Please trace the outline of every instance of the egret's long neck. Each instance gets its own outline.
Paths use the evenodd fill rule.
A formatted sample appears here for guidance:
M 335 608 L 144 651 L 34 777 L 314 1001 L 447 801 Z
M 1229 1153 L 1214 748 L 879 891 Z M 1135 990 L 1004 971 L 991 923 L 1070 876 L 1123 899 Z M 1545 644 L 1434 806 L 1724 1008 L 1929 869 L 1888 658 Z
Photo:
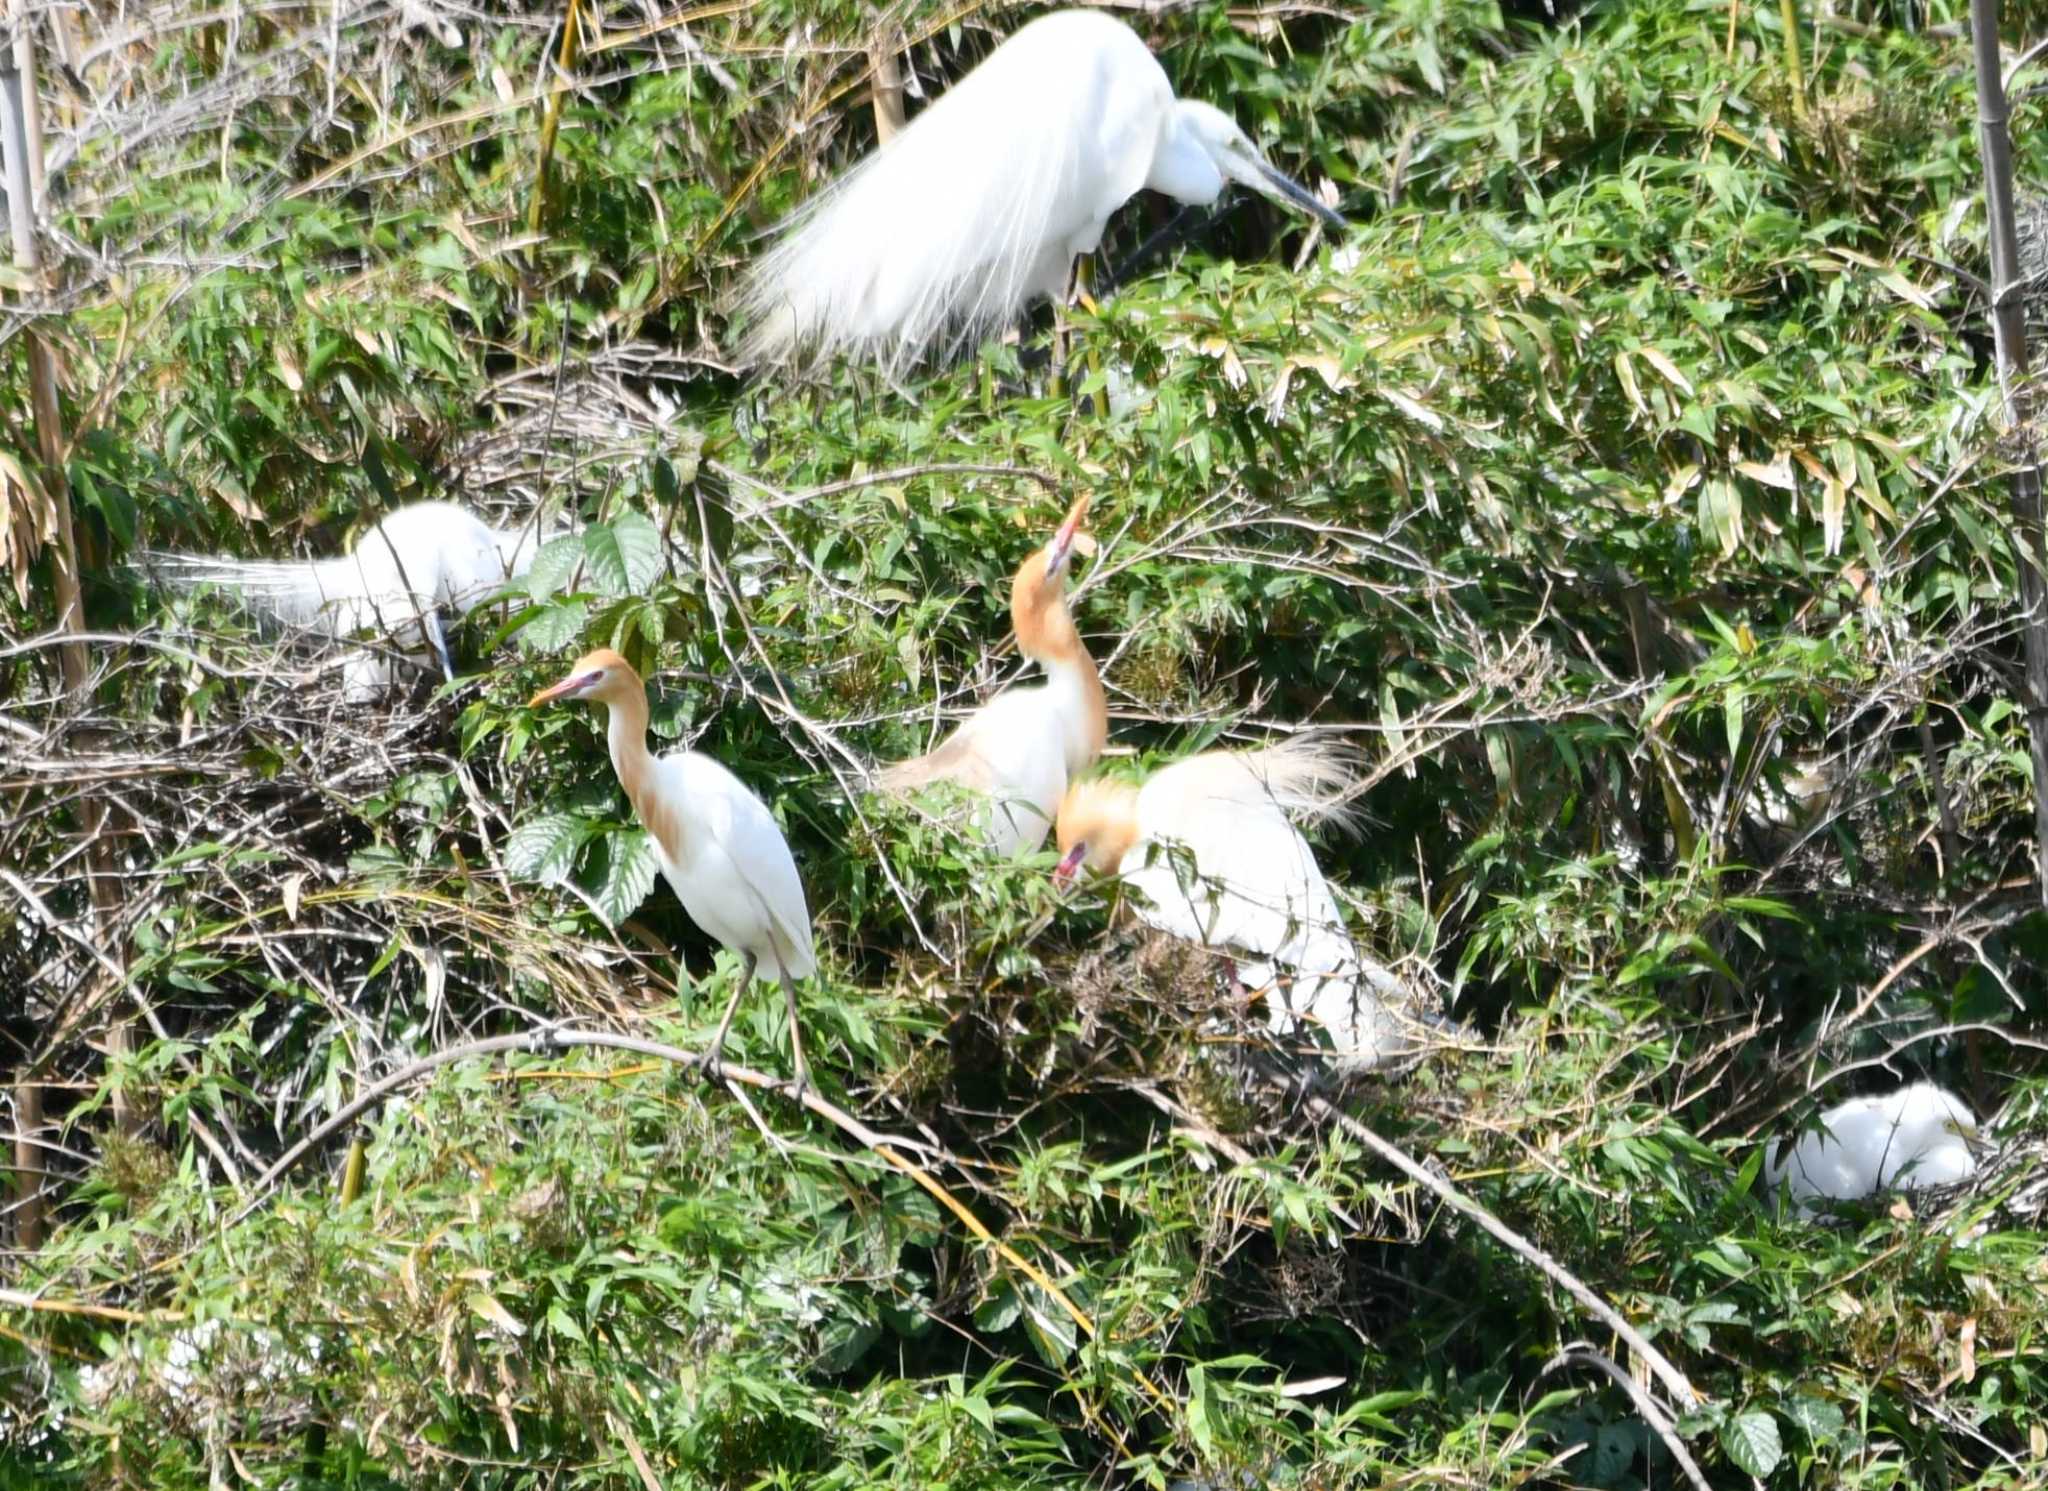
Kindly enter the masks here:
M 653 758 L 646 745 L 649 711 L 644 688 L 634 688 L 624 692 L 623 696 L 607 698 L 609 753 L 617 776 L 639 816 L 645 821 L 645 813 L 642 807 L 643 795 L 650 779 Z
M 1047 670 L 1047 697 L 1061 720 L 1066 770 L 1073 775 L 1098 759 L 1106 743 L 1106 702 L 1098 673 L 1066 605 L 1063 577 L 1046 577 L 1044 552 L 1027 559 L 1012 582 L 1012 623 L 1020 651 Z
M 1071 647 L 1037 657 L 1048 676 L 1047 692 L 1062 721 L 1068 773 L 1082 772 L 1100 756 L 1106 743 L 1106 699 L 1096 666 L 1070 621 L 1067 628 Z

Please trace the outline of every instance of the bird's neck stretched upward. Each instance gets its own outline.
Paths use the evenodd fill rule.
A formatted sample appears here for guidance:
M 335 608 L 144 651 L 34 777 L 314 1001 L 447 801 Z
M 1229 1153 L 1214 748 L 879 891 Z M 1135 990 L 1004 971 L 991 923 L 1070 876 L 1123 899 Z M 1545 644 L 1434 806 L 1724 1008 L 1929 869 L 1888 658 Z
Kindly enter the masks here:
M 1066 763 L 1069 773 L 1081 771 L 1099 757 L 1106 743 L 1106 701 L 1099 674 L 1066 605 L 1063 586 L 1046 584 L 1036 555 L 1019 574 L 1013 594 L 1013 624 L 1020 651 L 1046 669 L 1048 697 L 1060 716 L 1064 729 Z
M 1046 625 L 1031 638 L 1019 631 L 1019 648 L 1045 668 L 1048 696 L 1063 723 L 1067 770 L 1078 772 L 1098 759 L 1106 743 L 1106 699 L 1098 671 L 1061 598 L 1045 614 Z

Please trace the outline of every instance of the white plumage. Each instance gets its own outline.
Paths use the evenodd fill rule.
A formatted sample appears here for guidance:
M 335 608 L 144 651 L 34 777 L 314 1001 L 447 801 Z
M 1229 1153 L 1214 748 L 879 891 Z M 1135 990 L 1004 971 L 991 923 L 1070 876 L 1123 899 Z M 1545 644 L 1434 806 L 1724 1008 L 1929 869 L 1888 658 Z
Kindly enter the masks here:
M 1106 707 L 1099 675 L 1065 603 L 1066 572 L 1090 503 L 1086 493 L 1074 502 L 1050 541 L 1020 564 L 1011 585 L 1012 624 L 1020 652 L 1045 668 L 1044 684 L 1011 687 L 980 707 L 933 751 L 883 769 L 876 781 L 884 791 L 907 792 L 936 781 L 951 781 L 986 797 L 977 825 L 990 848 L 1003 857 L 1032 852 L 1044 843 L 1070 779 L 1098 759 L 1106 740 Z
M 1360 955 L 1345 930 L 1335 898 L 1294 818 L 1337 817 L 1333 803 L 1349 779 L 1340 759 L 1326 747 L 1297 739 L 1265 750 L 1201 754 L 1157 772 L 1139 790 L 1099 780 L 1072 787 L 1058 817 L 1063 875 L 1085 860 L 1100 871 L 1119 875 L 1147 924 L 1194 942 L 1253 955 L 1238 966 L 1241 980 L 1251 988 L 1266 988 L 1269 1025 L 1284 1037 L 1310 1023 L 1325 1032 L 1340 1070 L 1368 1071 L 1412 1050 L 1398 1011 L 1409 1002 L 1408 991 L 1391 972 Z
M 393 641 L 403 650 L 431 649 L 448 677 L 453 677 L 453 663 L 439 612 L 466 613 L 527 570 L 538 542 L 532 528 L 502 533 L 455 503 L 421 502 L 397 508 L 363 533 L 346 555 L 328 559 L 269 562 L 146 551 L 140 560 L 147 571 L 161 581 L 186 590 L 209 586 L 232 592 L 252 610 L 279 623 L 337 638 L 370 634 Z M 365 649 L 350 656 L 344 674 L 345 696 L 353 703 L 375 698 L 394 681 L 390 658 Z
M 1050 831 L 1069 777 L 1065 757 L 1064 704 L 1054 695 L 1067 692 L 1057 679 L 1041 685 L 1010 688 L 976 710 L 941 747 L 957 768 L 932 780 L 951 780 L 987 798 L 974 819 L 980 836 L 996 855 L 1010 857 L 1037 851 Z M 884 776 L 883 786 L 897 786 L 904 774 Z
M 661 872 L 693 921 L 716 940 L 756 965 L 757 977 L 772 979 L 780 969 L 796 980 L 811 976 L 816 965 L 806 898 L 794 859 L 775 819 L 761 799 L 714 758 L 686 749 L 651 760 L 639 802 L 659 802 L 678 823 L 673 834 L 653 833 Z M 620 710 L 612 711 L 614 723 L 625 717 Z M 616 770 L 619 749 L 612 745 Z
M 743 968 L 707 1053 L 706 1068 L 716 1077 L 720 1055 L 740 998 L 756 978 L 780 981 L 788 1007 L 795 1079 L 800 1089 L 808 1082 L 793 981 L 816 971 L 811 922 L 803 888 L 790 848 L 766 805 L 720 762 L 688 749 L 657 758 L 646 747 L 649 707 L 643 682 L 625 658 L 607 648 L 581 657 L 561 682 L 533 696 L 531 706 L 569 697 L 602 704 L 608 709 L 607 744 L 617 777 L 655 845 L 661 872 L 696 925 L 742 958 Z
M 1788 1146 L 1785 1140 L 1773 1141 L 1766 1154 L 1766 1180 L 1771 1189 L 1786 1185 L 1802 1211 L 1813 1211 L 1820 1202 L 1861 1200 L 1884 1190 L 1937 1186 L 1969 1178 L 1978 1166 L 1969 1142 L 1977 1133 L 1976 1121 L 1960 1098 L 1933 1084 L 1917 1083 L 1884 1095 L 1855 1098 L 1830 1109 Z
M 782 239 L 750 270 L 736 298 L 737 319 L 748 328 L 740 351 L 749 362 L 780 362 L 852 351 L 897 372 L 923 354 L 955 356 L 1016 317 L 1035 296 L 1063 296 L 1075 257 L 1098 247 L 1108 216 L 1141 188 L 1150 187 L 1185 203 L 1207 205 L 1233 180 L 1343 226 L 1343 219 L 1267 162 L 1232 119 L 1207 104 L 1177 100 L 1156 58 L 1129 26 L 1099 11 L 1061 11 L 1023 26 L 897 135 L 781 224 Z

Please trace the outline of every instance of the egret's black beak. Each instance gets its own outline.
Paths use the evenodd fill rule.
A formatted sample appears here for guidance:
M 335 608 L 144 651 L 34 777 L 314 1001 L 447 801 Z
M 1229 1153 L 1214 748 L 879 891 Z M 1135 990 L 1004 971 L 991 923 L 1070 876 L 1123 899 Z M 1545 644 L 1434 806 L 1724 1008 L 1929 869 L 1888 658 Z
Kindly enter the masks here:
M 1268 195 L 1320 218 L 1326 225 L 1335 230 L 1349 229 L 1349 221 L 1295 180 L 1263 160 L 1258 160 L 1255 165 L 1263 181 L 1260 188 Z

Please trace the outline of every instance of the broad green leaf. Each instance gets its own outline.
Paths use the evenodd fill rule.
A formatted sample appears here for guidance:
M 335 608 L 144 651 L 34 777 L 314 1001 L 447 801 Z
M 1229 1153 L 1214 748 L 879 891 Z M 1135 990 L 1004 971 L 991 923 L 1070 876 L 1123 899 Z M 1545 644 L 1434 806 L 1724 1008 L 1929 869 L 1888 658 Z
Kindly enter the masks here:
M 582 534 L 569 534 L 551 540 L 542 546 L 536 554 L 526 576 L 526 590 L 535 600 L 546 600 L 567 584 L 584 555 L 584 538 Z
M 591 829 L 589 821 L 571 814 L 555 813 L 527 822 L 516 829 L 507 841 L 505 855 L 507 871 L 519 878 L 549 883 L 562 879 L 568 874 Z
M 637 512 L 624 512 L 610 522 L 592 525 L 583 535 L 584 549 L 593 583 L 606 596 L 619 597 L 642 594 L 663 571 L 664 559 L 659 532 L 651 521 Z
M 1736 1415 L 1725 1423 L 1721 1431 L 1721 1443 L 1731 1462 L 1746 1473 L 1761 1478 L 1770 1476 L 1783 1458 L 1783 1448 L 1776 1420 L 1767 1410 L 1751 1409 Z
M 594 900 L 610 925 L 617 927 L 640 906 L 656 881 L 659 865 L 652 837 L 643 828 L 614 830 L 606 836 L 606 857 L 600 881 L 593 894 Z

